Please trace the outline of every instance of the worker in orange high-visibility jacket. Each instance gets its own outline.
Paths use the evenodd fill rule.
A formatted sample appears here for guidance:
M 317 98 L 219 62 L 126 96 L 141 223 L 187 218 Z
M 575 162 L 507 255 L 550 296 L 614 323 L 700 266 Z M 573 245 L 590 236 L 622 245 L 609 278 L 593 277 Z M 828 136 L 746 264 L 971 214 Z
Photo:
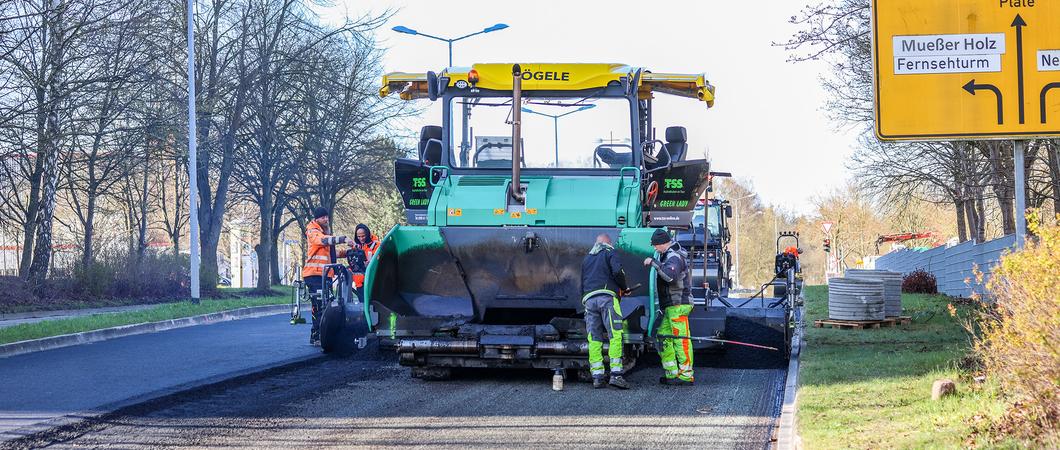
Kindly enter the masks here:
M 348 247 L 352 247 L 356 244 L 345 236 L 332 236 L 328 234 L 329 228 L 329 212 L 326 208 L 318 207 L 313 210 L 313 219 L 307 226 L 306 236 L 308 245 L 307 252 L 307 259 L 302 270 L 303 281 L 311 295 L 312 321 L 310 340 L 310 345 L 319 345 L 319 324 L 322 307 L 320 293 L 324 285 L 323 269 L 325 265 L 334 263 L 336 258 L 345 256 Z M 335 274 L 329 273 L 328 280 Z
M 362 223 L 356 226 L 355 235 L 356 244 L 364 253 L 367 261 L 371 261 L 380 246 L 380 240 L 374 235 L 373 235 L 368 227 Z

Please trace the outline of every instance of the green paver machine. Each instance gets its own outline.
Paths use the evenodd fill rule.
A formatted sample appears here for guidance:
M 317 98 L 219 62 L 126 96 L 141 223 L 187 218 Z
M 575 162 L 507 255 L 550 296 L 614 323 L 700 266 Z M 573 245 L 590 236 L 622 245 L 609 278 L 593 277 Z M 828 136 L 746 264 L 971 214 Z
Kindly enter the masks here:
M 714 104 L 714 89 L 702 75 L 659 73 L 619 64 L 479 64 L 465 68 L 450 67 L 440 72 L 385 74 L 380 96 L 398 95 L 403 100 L 429 99 L 441 108 L 441 125 L 423 127 L 416 158 L 396 160 L 395 175 L 411 225 L 394 226 L 381 241 L 381 248 L 366 270 L 364 315 L 383 345 L 398 349 L 401 364 L 412 367 L 414 377 L 445 378 L 453 367 L 486 367 L 586 369 L 587 345 L 582 317 L 581 262 L 599 233 L 611 235 L 631 284 L 645 287 L 621 299 L 629 364 L 650 345 L 657 317 L 655 273 L 642 265 L 643 258 L 654 255 L 649 238 L 656 227 L 689 227 L 693 209 L 708 184 L 709 166 L 707 160 L 688 160 L 685 128 L 676 125 L 666 128 L 663 141 L 656 139 L 652 113 L 652 97 L 660 92 Z M 725 311 L 705 306 L 693 314 L 693 335 L 720 336 L 724 329 Z

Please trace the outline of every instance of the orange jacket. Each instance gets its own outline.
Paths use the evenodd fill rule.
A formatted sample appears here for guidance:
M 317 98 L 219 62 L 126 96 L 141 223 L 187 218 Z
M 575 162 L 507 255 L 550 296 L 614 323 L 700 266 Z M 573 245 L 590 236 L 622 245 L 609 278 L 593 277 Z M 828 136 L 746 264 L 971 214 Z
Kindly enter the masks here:
M 330 255 L 330 245 L 325 245 L 322 241 L 326 238 L 332 237 L 325 233 L 319 224 L 315 221 L 311 221 L 307 227 L 306 235 L 308 244 L 307 255 L 307 260 L 302 270 L 302 275 L 303 279 L 310 276 L 321 276 L 325 265 L 332 263 Z M 336 257 L 344 257 L 346 253 L 346 247 L 343 245 L 336 245 Z
M 379 239 L 373 234 L 369 238 L 369 242 L 360 245 L 361 249 L 364 251 L 366 260 L 370 262 L 374 255 L 379 249 L 380 245 Z

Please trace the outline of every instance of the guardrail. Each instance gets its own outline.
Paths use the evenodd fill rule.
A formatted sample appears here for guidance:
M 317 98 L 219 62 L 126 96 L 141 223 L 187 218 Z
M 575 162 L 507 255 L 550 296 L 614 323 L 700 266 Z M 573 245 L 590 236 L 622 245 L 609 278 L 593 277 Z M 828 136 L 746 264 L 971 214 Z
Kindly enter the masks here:
M 1004 251 L 1014 248 L 1016 240 L 1014 235 L 1007 235 L 1000 238 L 979 244 L 973 241 L 967 241 L 951 247 L 939 247 L 928 250 L 898 250 L 879 257 L 874 264 L 876 269 L 889 270 L 907 274 L 917 269 L 922 269 L 936 276 L 939 292 L 956 297 L 969 297 L 974 293 L 983 294 L 985 290 L 985 283 L 988 279 L 993 268 L 999 261 Z M 985 275 L 983 284 L 976 283 L 973 269 L 976 265 Z

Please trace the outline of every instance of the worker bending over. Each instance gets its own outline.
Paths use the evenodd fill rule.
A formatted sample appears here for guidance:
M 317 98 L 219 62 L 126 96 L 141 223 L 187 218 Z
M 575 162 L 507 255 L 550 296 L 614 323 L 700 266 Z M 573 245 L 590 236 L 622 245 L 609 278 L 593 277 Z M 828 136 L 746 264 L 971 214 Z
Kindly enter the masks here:
M 665 375 L 660 378 L 660 384 L 686 386 L 693 385 L 693 349 L 689 339 L 682 339 L 690 336 L 688 317 L 692 309 L 690 273 L 687 269 L 686 254 L 677 243 L 672 241 L 669 233 L 662 229 L 656 229 L 651 238 L 651 242 L 657 253 L 658 259 L 648 258 L 644 260 L 644 266 L 654 266 L 657 272 L 659 291 L 659 303 L 664 313 L 656 335 L 671 335 L 675 337 L 661 339 L 657 345 Z
M 630 389 L 630 385 L 623 377 L 623 322 L 618 295 L 627 293 L 626 279 L 618 257 L 607 234 L 600 234 L 582 264 L 582 297 L 589 349 L 589 360 L 594 388 L 602 388 L 608 384 L 621 389 Z M 605 382 L 604 359 L 602 353 L 602 337 L 609 336 L 608 352 L 610 369 L 610 380 Z
M 323 276 L 324 265 L 335 263 L 337 258 L 346 256 L 347 247 L 335 248 L 338 244 L 346 244 L 350 247 L 354 247 L 354 242 L 345 236 L 332 236 L 327 234 L 329 230 L 329 212 L 326 208 L 318 207 L 313 210 L 313 219 L 307 226 L 306 236 L 308 245 L 307 252 L 307 259 L 302 270 L 302 278 L 310 294 L 312 310 L 312 323 L 310 339 L 310 345 L 320 345 L 319 330 L 320 315 L 322 311 L 321 296 L 324 281 Z M 329 281 L 334 274 L 329 272 Z

